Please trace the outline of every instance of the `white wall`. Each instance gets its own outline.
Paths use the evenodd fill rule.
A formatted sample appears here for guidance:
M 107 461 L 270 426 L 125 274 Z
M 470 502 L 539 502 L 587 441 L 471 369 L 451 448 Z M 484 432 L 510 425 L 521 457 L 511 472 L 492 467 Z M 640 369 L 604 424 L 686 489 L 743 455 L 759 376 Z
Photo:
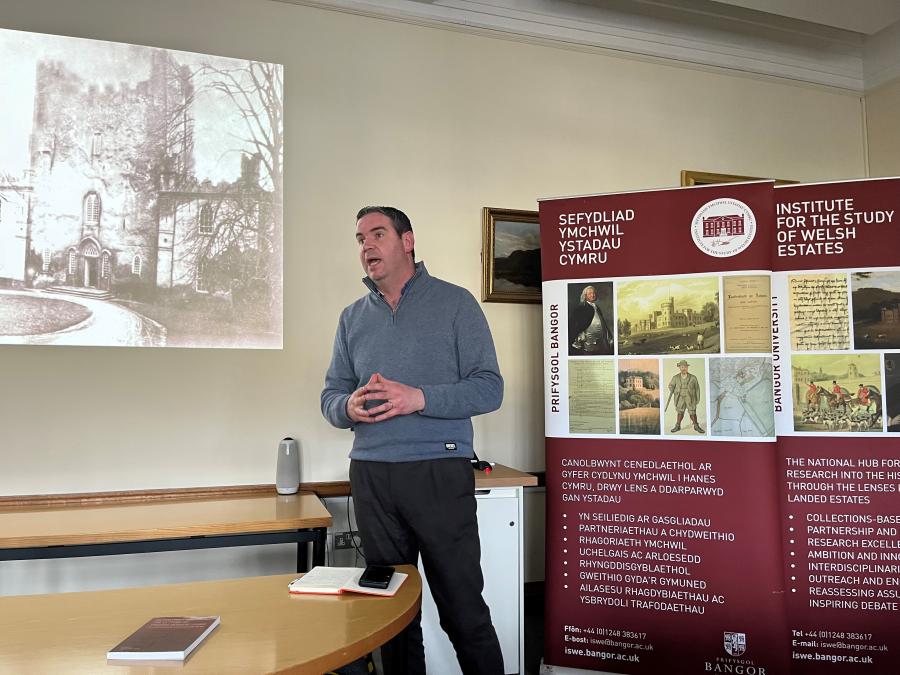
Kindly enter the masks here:
M 283 351 L 163 350 L 0 346 L 0 452 L 3 456 L 0 495 L 273 482 L 276 441 L 288 434 L 301 440 L 304 481 L 345 479 L 350 432 L 333 430 L 320 418 L 318 398 L 339 310 L 363 293 L 353 234 L 355 210 L 372 202 L 396 204 L 412 215 L 419 254 L 433 273 L 480 293 L 480 207 L 536 208 L 536 197 L 672 186 L 683 168 L 807 180 L 850 178 L 865 174 L 860 103 L 855 96 L 783 82 L 511 41 L 469 33 L 422 27 L 261 0 L 80 0 L 3 0 L 1 27 L 112 40 L 285 63 L 286 98 L 285 205 L 285 347 Z M 502 410 L 475 421 L 479 455 L 526 470 L 543 470 L 540 309 L 535 305 L 485 304 L 508 388 Z
M 900 176 L 900 114 L 900 78 L 891 81 L 867 93 L 866 102 L 867 135 L 870 171 L 872 176 Z

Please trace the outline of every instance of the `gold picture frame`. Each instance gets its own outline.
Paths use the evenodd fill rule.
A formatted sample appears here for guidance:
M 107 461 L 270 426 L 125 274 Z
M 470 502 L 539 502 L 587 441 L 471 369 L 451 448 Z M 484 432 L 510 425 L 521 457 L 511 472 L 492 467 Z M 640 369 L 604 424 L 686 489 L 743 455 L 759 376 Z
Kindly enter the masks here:
M 701 171 L 681 170 L 681 186 L 711 185 L 724 183 L 754 181 L 759 180 L 766 180 L 766 178 L 740 175 L 713 173 Z M 784 179 L 774 179 L 776 185 L 785 185 L 798 183 L 799 181 Z
M 488 207 L 482 207 L 483 244 L 482 249 L 482 302 L 541 303 L 540 234 L 538 212 Z

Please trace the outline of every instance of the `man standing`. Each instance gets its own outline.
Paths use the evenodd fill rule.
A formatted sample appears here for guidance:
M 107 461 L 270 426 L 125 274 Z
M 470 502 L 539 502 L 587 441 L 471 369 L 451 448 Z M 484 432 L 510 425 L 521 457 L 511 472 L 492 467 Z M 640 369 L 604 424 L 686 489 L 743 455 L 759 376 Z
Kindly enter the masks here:
M 677 413 L 677 421 L 669 433 L 675 433 L 681 431 L 681 422 L 687 409 L 695 432 L 702 434 L 706 433 L 699 424 L 696 412 L 700 397 L 700 389 L 698 380 L 695 375 L 688 372 L 689 365 L 686 360 L 681 360 L 676 364 L 680 372 L 675 374 L 671 379 L 669 385 L 670 399 L 674 398 L 675 406 Z
M 454 646 L 463 673 L 503 674 L 502 653 L 484 598 L 474 493 L 472 416 L 497 410 L 502 400 L 503 386 L 491 334 L 483 313 L 470 292 L 430 276 L 421 262 L 415 263 L 413 228 L 406 214 L 392 207 L 365 207 L 357 215 L 356 237 L 369 293 L 342 311 L 321 399 L 322 413 L 333 426 L 354 430 L 350 469 L 351 491 L 367 564 L 416 564 L 419 554 L 440 616 L 440 622 Z M 425 673 L 420 614 L 404 632 L 381 649 L 386 673 Z

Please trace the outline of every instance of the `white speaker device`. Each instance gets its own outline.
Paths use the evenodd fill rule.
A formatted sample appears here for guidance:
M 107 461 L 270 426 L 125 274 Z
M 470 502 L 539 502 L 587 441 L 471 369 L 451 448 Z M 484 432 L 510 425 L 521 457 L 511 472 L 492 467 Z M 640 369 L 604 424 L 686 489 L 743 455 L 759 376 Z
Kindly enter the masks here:
M 276 486 L 278 494 L 293 494 L 298 491 L 300 480 L 299 445 L 293 438 L 287 437 L 280 442 L 278 448 L 277 470 L 276 475 Z

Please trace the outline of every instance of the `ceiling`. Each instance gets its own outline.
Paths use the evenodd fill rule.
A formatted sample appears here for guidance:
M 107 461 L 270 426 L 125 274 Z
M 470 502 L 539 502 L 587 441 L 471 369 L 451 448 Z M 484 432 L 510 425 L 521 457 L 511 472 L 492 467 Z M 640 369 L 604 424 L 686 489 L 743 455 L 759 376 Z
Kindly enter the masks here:
M 839 89 L 858 94 L 900 77 L 900 0 L 272 0 L 279 2 L 301 4 L 404 22 L 489 34 L 494 37 L 580 49 L 588 48 L 704 67 L 713 67 Z
M 869 35 L 875 34 L 900 20 L 900 0 L 713 0 L 718 3 L 740 7 L 780 16 Z

